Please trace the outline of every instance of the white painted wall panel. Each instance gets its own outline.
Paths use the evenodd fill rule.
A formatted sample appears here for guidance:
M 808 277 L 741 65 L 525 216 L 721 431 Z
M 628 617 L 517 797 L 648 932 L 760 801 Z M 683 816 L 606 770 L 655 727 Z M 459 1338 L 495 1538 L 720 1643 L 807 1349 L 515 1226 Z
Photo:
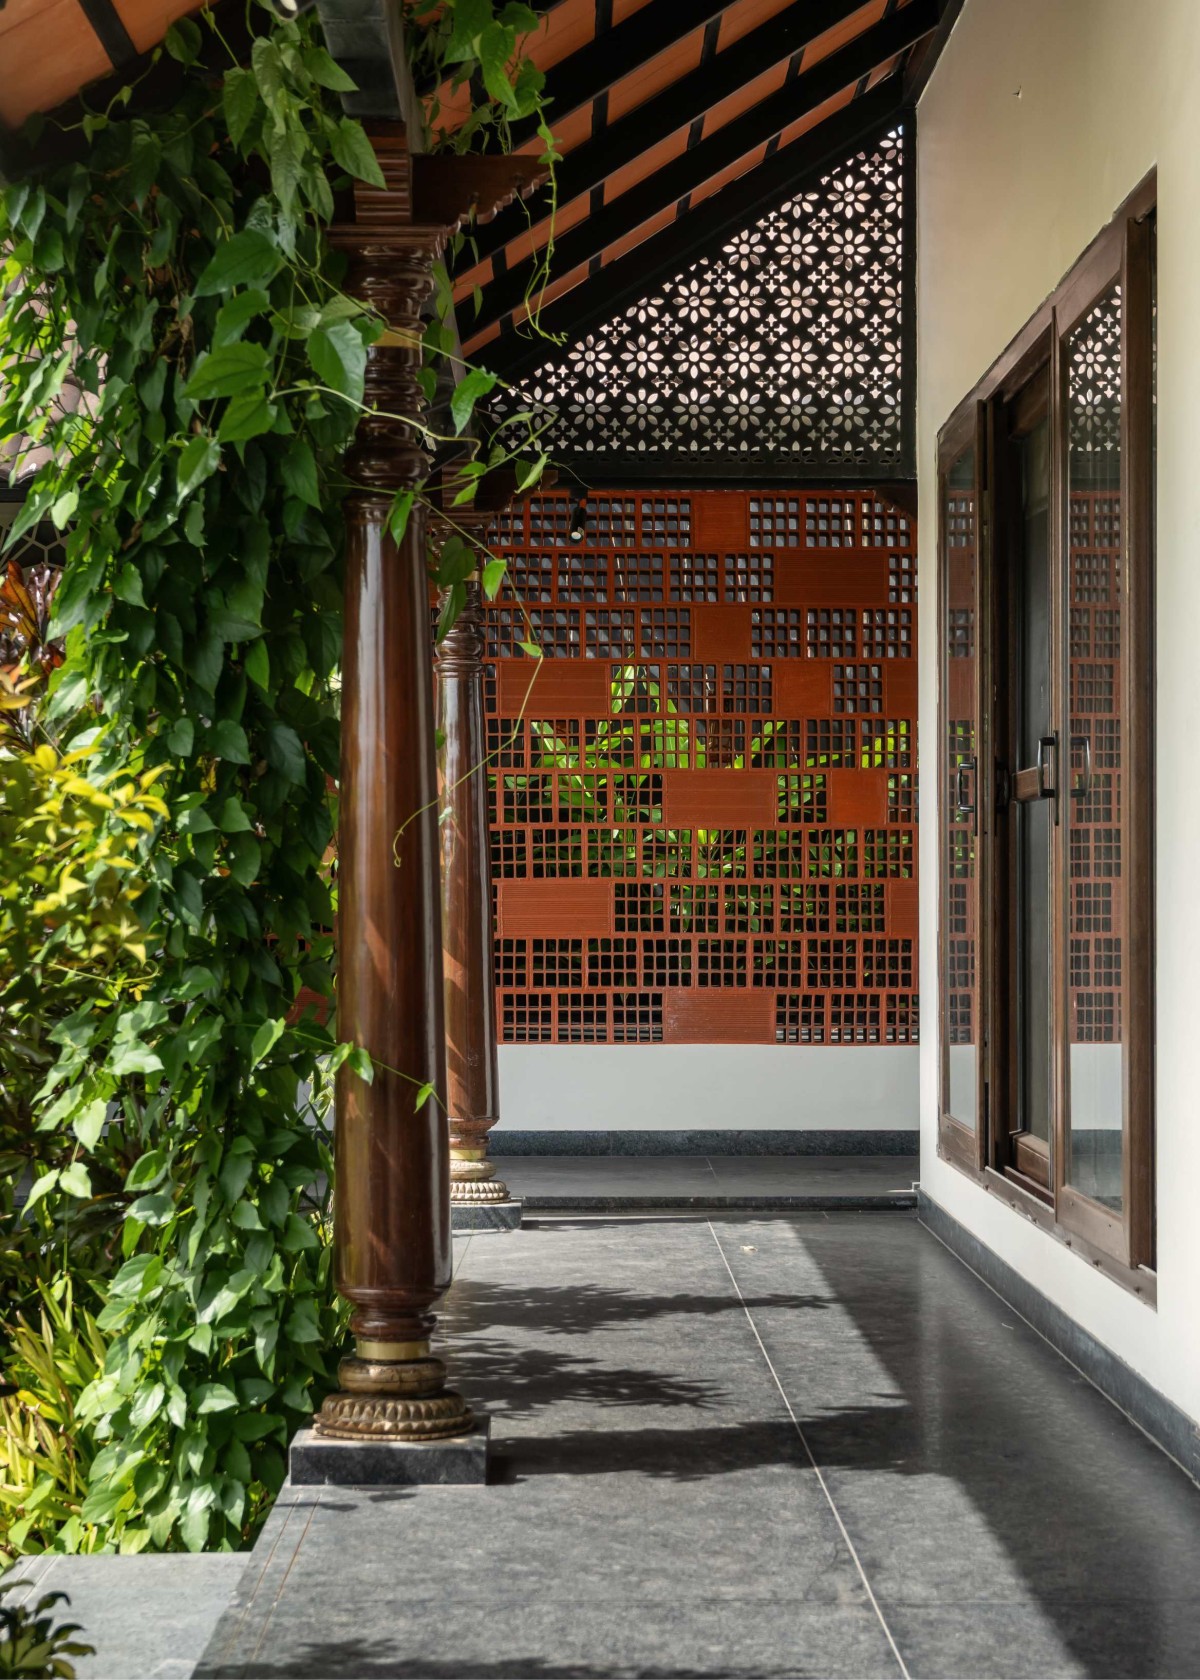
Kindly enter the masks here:
M 937 1158 L 936 825 L 928 819 L 921 830 L 921 985 L 925 1039 L 921 1052 L 922 1179 L 930 1194 L 1035 1285 L 1196 1419 L 1200 1419 L 1200 1342 L 1195 1305 L 1200 1292 L 1200 1089 L 1196 1061 L 1197 952 L 1200 948 L 1200 781 L 1195 743 L 1196 677 L 1200 652 L 1200 19 L 1198 0 L 968 0 L 918 111 L 918 442 L 920 479 L 921 717 L 922 810 L 936 810 L 935 519 L 936 430 L 1149 169 L 1157 163 L 1159 194 L 1158 708 L 1157 865 L 1159 1305 L 1155 1312 Z
M 827 1047 L 698 1044 L 692 1045 L 504 1046 L 500 1048 L 501 1130 L 688 1130 L 692 1129 L 863 1130 L 917 1129 L 918 1116 L 919 1052 L 914 1047 L 872 1046 Z

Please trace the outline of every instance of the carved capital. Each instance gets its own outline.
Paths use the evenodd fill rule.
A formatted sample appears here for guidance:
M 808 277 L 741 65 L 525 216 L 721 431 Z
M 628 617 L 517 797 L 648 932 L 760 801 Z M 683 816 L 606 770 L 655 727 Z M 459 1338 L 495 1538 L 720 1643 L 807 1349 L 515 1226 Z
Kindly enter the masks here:
M 481 672 L 486 645 L 483 627 L 483 607 L 480 581 L 474 577 L 465 583 L 466 600 L 454 624 L 437 648 L 436 669 L 439 680 L 477 676 Z M 450 592 L 444 589 L 439 596 L 439 604 L 444 605 Z
M 412 159 L 411 185 L 416 219 L 440 223 L 444 218 L 452 232 L 472 218 L 479 223 L 488 222 L 518 196 L 525 196 L 548 180 L 548 169 L 533 154 L 458 154 L 421 154 Z

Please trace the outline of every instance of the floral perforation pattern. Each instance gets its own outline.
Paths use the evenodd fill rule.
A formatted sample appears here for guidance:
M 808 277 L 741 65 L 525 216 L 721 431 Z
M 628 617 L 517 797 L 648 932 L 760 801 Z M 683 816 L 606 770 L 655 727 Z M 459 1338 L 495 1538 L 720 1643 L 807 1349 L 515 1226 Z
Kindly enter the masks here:
M 788 458 L 798 463 L 895 467 L 902 459 L 902 307 L 904 132 L 898 127 L 830 172 L 815 189 L 792 198 L 731 238 L 717 254 L 696 263 L 541 366 L 499 405 L 501 412 L 543 408 L 553 417 L 548 445 L 559 456 L 728 457 L 749 461 Z M 872 504 L 868 509 L 867 540 L 884 544 L 891 538 Z M 779 540 L 780 524 L 773 520 L 750 532 L 750 544 Z M 892 515 L 896 533 L 908 525 L 907 516 Z M 539 520 L 536 535 L 545 542 L 550 534 Z

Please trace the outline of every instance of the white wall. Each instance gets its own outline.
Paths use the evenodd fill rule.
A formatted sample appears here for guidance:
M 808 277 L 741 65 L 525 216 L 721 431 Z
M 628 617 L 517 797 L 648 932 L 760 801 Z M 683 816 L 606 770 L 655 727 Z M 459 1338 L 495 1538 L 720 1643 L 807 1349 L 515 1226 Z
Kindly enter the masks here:
M 903 1046 L 685 1045 L 519 1045 L 499 1049 L 501 1130 L 911 1130 L 917 1125 L 919 1061 L 917 1049 Z
M 1152 165 L 1158 168 L 1159 244 L 1158 679 L 1158 1310 L 1147 1306 L 937 1158 L 936 911 L 937 830 L 933 820 L 921 826 L 921 990 L 928 1027 L 921 1053 L 922 1182 L 932 1197 L 1190 1415 L 1200 1420 L 1200 1081 L 1196 1058 L 1200 911 L 1200 759 L 1195 740 L 1196 673 L 1200 666 L 1200 116 L 1200 0 L 968 0 L 918 109 L 918 435 L 920 482 L 921 808 L 936 810 L 935 518 L 936 431 Z

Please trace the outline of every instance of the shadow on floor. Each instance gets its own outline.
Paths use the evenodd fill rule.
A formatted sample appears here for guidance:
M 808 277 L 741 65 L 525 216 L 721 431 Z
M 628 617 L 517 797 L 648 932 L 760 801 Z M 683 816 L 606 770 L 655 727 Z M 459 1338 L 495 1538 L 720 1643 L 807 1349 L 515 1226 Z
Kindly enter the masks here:
M 332 1675 L 354 1676 L 356 1680 L 464 1680 L 466 1671 L 460 1661 L 422 1658 L 406 1659 L 384 1641 L 338 1639 L 326 1642 L 314 1641 L 295 1648 L 284 1663 L 276 1666 L 260 1657 L 244 1672 L 258 1680 L 272 1680 L 276 1676 L 294 1680 L 325 1680 Z M 471 1659 L 468 1680 L 721 1680 L 712 1668 L 659 1667 L 655 1666 L 547 1662 L 538 1657 L 503 1656 L 490 1663 Z M 738 1680 L 796 1680 L 794 1669 L 766 1669 L 738 1668 Z

